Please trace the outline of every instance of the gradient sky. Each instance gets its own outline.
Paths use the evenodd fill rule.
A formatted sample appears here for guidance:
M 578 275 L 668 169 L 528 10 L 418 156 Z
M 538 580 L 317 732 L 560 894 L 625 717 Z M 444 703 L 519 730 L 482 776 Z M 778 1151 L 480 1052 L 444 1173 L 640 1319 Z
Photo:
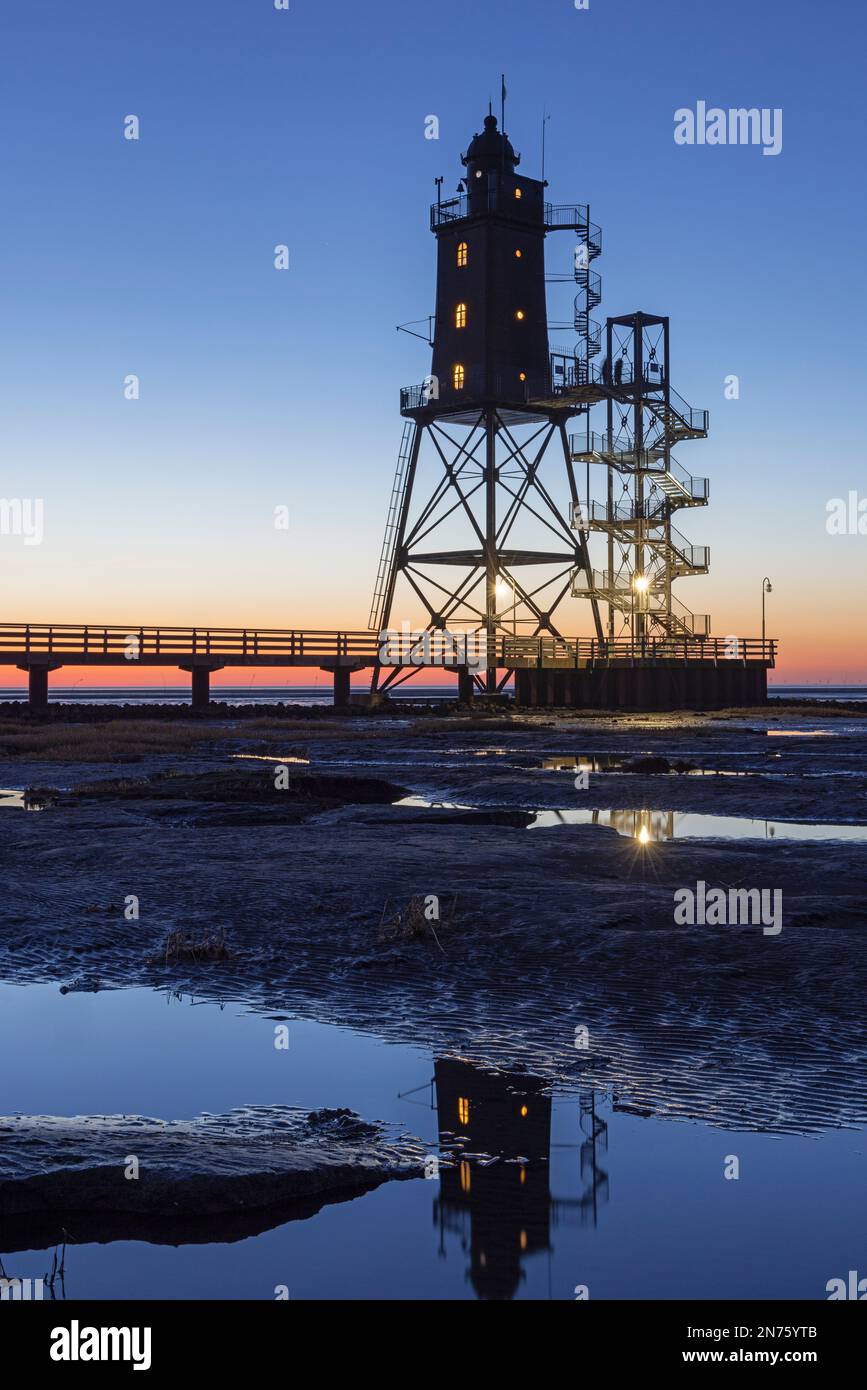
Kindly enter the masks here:
M 827 499 L 867 490 L 860 404 L 865 377 L 864 9 L 853 0 L 592 0 L 586 12 L 569 0 L 441 0 L 436 6 L 291 0 L 288 13 L 263 0 L 46 1 L 10 7 L 4 19 L 0 157 L 5 210 L 0 226 L 4 306 L 0 333 L 1 497 L 44 497 L 47 533 L 41 547 L 0 535 L 0 621 L 365 628 L 400 433 L 398 390 L 430 370 L 426 346 L 394 329 L 433 310 L 435 248 L 427 216 L 437 174 L 453 192 L 463 151 L 508 73 L 507 125 L 528 175 L 539 176 L 542 109 L 549 111 L 547 172 L 553 202 L 588 201 L 604 233 L 602 316 L 640 309 L 672 315 L 673 384 L 690 402 L 711 409 L 711 439 L 679 448 L 679 461 L 712 482 L 711 508 L 683 514 L 681 529 L 712 548 L 712 575 L 678 584 L 677 593 L 693 610 L 712 613 L 714 633 L 759 633 L 762 575 L 773 578 L 768 630 L 783 641 L 778 680 L 867 681 L 866 536 L 828 536 Z M 672 113 L 702 99 L 710 105 L 783 108 L 783 153 L 765 158 L 757 147 L 677 147 Z M 550 269 L 569 262 L 570 239 L 550 239 Z M 589 632 L 590 611 L 578 603 L 568 631 Z M 272 268 L 275 244 L 290 246 L 289 272 Z M 124 400 L 126 374 L 140 376 L 141 400 Z M 141 119 L 139 142 L 122 138 L 128 113 Z M 289 532 L 273 529 L 273 509 L 290 507 Z M 724 378 L 739 375 L 741 399 L 724 400 Z M 423 138 L 428 114 L 441 120 L 439 142 Z

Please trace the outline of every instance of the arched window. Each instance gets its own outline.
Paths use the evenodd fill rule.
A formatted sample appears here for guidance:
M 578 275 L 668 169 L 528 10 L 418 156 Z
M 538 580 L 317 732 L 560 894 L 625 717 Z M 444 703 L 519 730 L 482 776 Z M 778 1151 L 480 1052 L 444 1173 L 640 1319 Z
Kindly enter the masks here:
M 455 317 L 455 327 L 458 329 L 464 329 L 467 325 L 467 305 L 464 303 L 460 303 L 456 306 Z
M 458 268 L 465 268 L 468 264 L 468 245 L 465 241 L 461 241 L 457 248 L 457 264 Z
M 453 369 L 453 387 L 456 391 L 464 389 L 465 379 L 465 370 L 464 366 L 460 364 L 456 364 Z
M 522 192 L 521 188 L 516 187 L 515 192 L 515 200 L 522 200 Z

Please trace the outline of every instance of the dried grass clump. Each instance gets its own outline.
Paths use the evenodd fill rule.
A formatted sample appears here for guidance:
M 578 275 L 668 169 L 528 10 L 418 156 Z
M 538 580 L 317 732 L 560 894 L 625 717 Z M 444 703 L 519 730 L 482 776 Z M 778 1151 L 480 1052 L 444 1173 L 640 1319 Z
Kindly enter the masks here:
M 172 961 L 182 961 L 195 963 L 224 961 L 230 959 L 234 953 L 228 947 L 225 929 L 195 933 L 188 929 L 178 928 L 168 934 L 163 954 L 150 960 L 151 964 L 167 964 Z
M 444 950 L 436 929 L 450 928 L 455 922 L 456 897 L 442 910 L 442 915 L 437 919 L 431 919 L 427 912 L 428 899 L 427 895 L 413 895 L 406 906 L 392 908 L 390 900 L 386 901 L 378 928 L 377 939 L 380 944 L 396 944 L 433 938 L 440 950 Z
M 226 734 L 191 722 L 181 722 L 120 720 L 90 724 L 59 723 L 34 728 L 10 721 L 0 721 L 0 757 L 70 762 L 112 762 L 118 759 L 186 750 L 204 742 L 213 742 Z

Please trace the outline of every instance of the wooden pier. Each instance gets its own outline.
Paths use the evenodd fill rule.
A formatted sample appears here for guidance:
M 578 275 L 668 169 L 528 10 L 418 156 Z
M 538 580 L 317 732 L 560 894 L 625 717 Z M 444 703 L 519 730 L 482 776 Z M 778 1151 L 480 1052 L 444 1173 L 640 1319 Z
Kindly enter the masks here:
M 332 674 L 335 707 L 348 706 L 352 672 L 385 667 L 400 672 L 400 683 L 425 670 L 447 670 L 457 678 L 457 696 L 466 701 L 484 690 L 483 669 L 502 672 L 501 688 L 513 676 L 518 705 L 658 709 L 684 707 L 699 708 L 761 704 L 767 697 L 767 670 L 775 665 L 776 641 L 755 638 L 663 637 L 640 640 L 497 635 L 484 668 L 473 669 L 453 653 L 439 654 L 435 638 L 432 646 L 406 639 L 401 665 L 381 660 L 381 635 L 374 632 L 28 624 L 0 624 L 0 664 L 28 672 L 30 711 L 42 714 L 49 703 L 49 675 L 65 667 L 127 668 L 132 676 L 136 668 L 173 667 L 191 675 L 191 706 L 199 712 L 209 707 L 211 674 L 222 669 L 250 667 L 319 669 Z

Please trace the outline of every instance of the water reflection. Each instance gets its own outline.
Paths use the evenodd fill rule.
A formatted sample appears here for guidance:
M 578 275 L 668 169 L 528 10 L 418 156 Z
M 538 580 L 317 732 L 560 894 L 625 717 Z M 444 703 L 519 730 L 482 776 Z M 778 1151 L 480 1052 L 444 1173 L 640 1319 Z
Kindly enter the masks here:
M 0 789 L 0 807 L 23 809 L 27 811 L 43 811 L 51 800 L 46 796 L 28 790 Z
M 439 1233 L 439 1255 L 446 1259 L 453 1239 L 470 1259 L 466 1275 L 480 1300 L 513 1299 L 525 1277 L 524 1262 L 536 1254 L 553 1251 L 551 1230 L 563 1221 L 596 1224 L 600 1204 L 608 1200 L 608 1175 L 600 1168 L 599 1155 L 607 1149 L 607 1124 L 598 1117 L 594 1093 L 580 1097 L 579 1135 L 576 1146 L 582 1189 L 580 1197 L 557 1199 L 550 1190 L 552 1100 L 542 1079 L 527 1074 L 489 1072 L 457 1059 L 436 1060 L 434 1081 L 441 1154 L 454 1163 L 440 1168 L 440 1189 L 432 1210 Z
M 730 816 L 654 810 L 569 809 L 538 811 L 529 826 L 529 830 L 548 829 L 562 825 L 589 825 L 609 827 L 641 844 L 658 843 L 673 839 L 771 839 L 806 841 L 867 841 L 867 825 L 814 824 Z

